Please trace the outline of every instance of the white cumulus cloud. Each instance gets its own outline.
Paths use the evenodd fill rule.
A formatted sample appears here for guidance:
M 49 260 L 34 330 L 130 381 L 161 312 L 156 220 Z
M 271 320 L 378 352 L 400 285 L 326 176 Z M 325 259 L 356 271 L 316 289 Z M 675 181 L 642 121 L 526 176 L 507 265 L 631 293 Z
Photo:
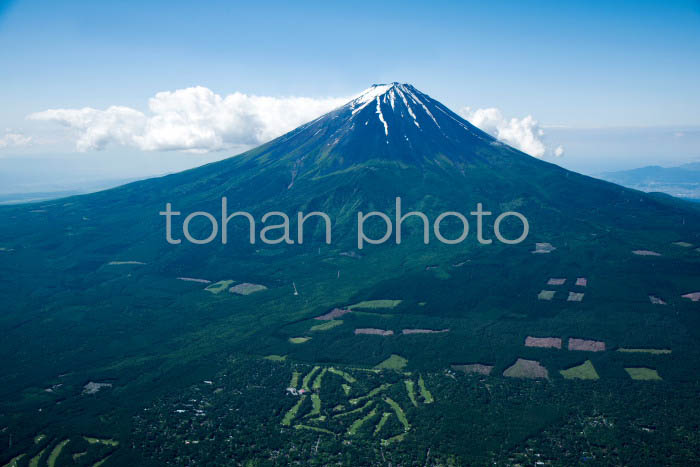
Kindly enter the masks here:
M 196 152 L 205 152 L 264 143 L 345 103 L 346 98 L 334 98 L 320 99 L 301 97 L 270 97 L 249 95 L 238 92 L 224 96 L 217 94 L 205 87 L 199 86 L 173 91 L 159 92 L 148 101 L 148 113 L 124 106 L 112 106 L 102 110 L 87 107 L 80 109 L 51 109 L 29 115 L 30 119 L 56 122 L 74 130 L 77 135 L 76 146 L 79 151 L 100 150 L 111 144 L 135 147 L 147 151 L 180 150 Z
M 4 135 L 0 137 L 0 148 L 14 147 L 25 146 L 31 142 L 32 138 L 19 133 L 7 131 Z
M 482 108 L 473 110 L 469 107 L 460 108 L 459 114 L 477 127 L 504 142 L 524 152 L 536 157 L 543 157 L 547 149 L 543 139 L 544 131 L 536 120 L 530 115 L 523 118 L 505 118 L 498 108 Z M 560 146 L 552 151 L 558 158 L 564 154 L 564 148 Z

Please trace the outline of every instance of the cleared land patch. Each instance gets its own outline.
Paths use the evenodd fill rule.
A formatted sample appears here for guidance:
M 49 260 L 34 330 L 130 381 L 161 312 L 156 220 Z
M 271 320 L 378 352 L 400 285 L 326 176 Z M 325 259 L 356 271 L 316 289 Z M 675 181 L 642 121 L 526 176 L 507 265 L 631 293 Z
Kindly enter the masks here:
M 631 252 L 635 255 L 642 256 L 661 256 L 661 254 L 650 250 L 635 250 Z
M 632 379 L 636 380 L 655 381 L 662 380 L 657 371 L 654 369 L 643 367 L 634 367 L 630 368 L 625 368 L 626 371 Z
M 286 355 L 276 355 L 272 354 L 274 355 L 268 355 L 264 357 L 266 360 L 277 361 L 285 361 L 287 357 Z
M 404 382 L 405 384 L 408 396 L 412 404 L 417 407 L 418 403 L 415 396 L 415 383 L 411 380 L 405 380 Z
M 307 342 L 312 339 L 310 338 L 312 337 L 291 337 L 290 339 L 289 337 L 289 342 L 293 344 L 302 344 Z
M 365 395 L 357 398 L 352 399 L 351 398 L 349 402 L 353 405 L 355 405 L 361 401 L 367 399 L 369 399 L 382 392 L 388 389 L 392 385 L 385 383 L 373 389 Z
M 565 370 L 561 370 L 560 372 L 565 379 L 573 379 L 596 380 L 600 378 L 592 363 L 589 359 L 582 364 L 575 366 Z
M 561 349 L 562 345 L 562 339 L 553 337 L 539 337 L 527 336 L 524 345 L 528 347 L 553 348 Z
M 420 374 L 418 382 L 420 393 L 423 398 L 425 404 L 429 404 L 434 402 L 434 399 L 431 393 L 427 388 L 425 384 L 425 382 L 422 376 Z
M 503 372 L 503 376 L 515 378 L 527 378 L 531 379 L 544 378 L 548 378 L 548 370 L 537 361 L 518 358 L 514 364 Z
M 693 244 L 683 241 L 676 241 L 678 242 L 673 242 L 673 244 L 678 246 L 686 248 L 690 248 L 693 247 Z
M 226 290 L 229 286 L 236 281 L 230 280 L 223 280 L 212 284 L 203 289 L 214 294 L 218 294 Z
M 234 294 L 241 295 L 249 295 L 253 293 L 262 291 L 267 290 L 266 286 L 260 284 L 246 283 L 241 283 L 229 288 L 229 292 Z
M 402 334 L 406 335 L 415 334 L 436 334 L 447 333 L 451 330 L 446 328 L 446 329 L 437 330 L 427 329 L 404 329 L 402 330 Z
M 401 356 L 396 354 L 392 354 L 391 356 L 374 367 L 375 369 L 379 369 L 402 370 L 408 364 L 408 360 Z
M 295 418 L 298 411 L 301 406 L 306 399 L 306 395 L 302 395 L 299 399 L 297 403 L 286 413 L 281 423 L 284 426 L 290 426 L 291 422 Z
M 336 369 L 332 367 L 328 369 L 328 371 L 339 376 L 340 376 L 345 379 L 348 383 L 352 384 L 356 382 L 355 378 L 349 374 L 341 370 Z
M 538 295 L 537 298 L 540 300 L 545 300 L 549 301 L 552 300 L 555 294 L 555 291 L 547 290 L 541 290 Z
M 212 282 L 209 280 L 196 278 L 184 277 L 178 277 L 177 280 L 179 280 L 187 282 L 193 282 L 200 283 L 209 284 Z
M 368 414 L 363 417 L 359 419 L 354 421 L 348 430 L 348 435 L 355 435 L 360 428 L 368 421 L 377 415 L 377 409 L 375 406 Z
M 578 278 L 577 279 L 575 285 L 578 286 L 582 287 L 586 287 L 587 285 L 587 279 L 582 277 Z
M 381 419 L 380 420 L 377 424 L 374 431 L 374 436 L 377 436 L 389 418 L 392 414 L 391 412 L 384 412 Z
M 333 320 L 353 311 L 349 309 L 335 308 L 329 312 L 319 316 L 318 316 L 313 319 L 320 320 Z
M 305 391 L 310 391 L 310 389 L 309 385 L 312 379 L 316 373 L 320 368 L 320 366 L 316 366 L 306 375 L 305 375 L 302 381 L 302 389 L 307 390 Z
M 148 263 L 137 261 L 110 261 L 110 262 L 106 264 L 111 265 L 144 265 Z
M 360 309 L 375 309 L 394 308 L 400 304 L 403 300 L 389 300 L 383 299 L 381 300 L 376 300 L 362 301 L 348 307 L 349 310 Z
M 332 435 L 336 434 L 331 431 L 323 428 L 305 425 L 299 424 L 298 424 L 293 427 L 298 430 L 299 430 L 303 429 L 308 430 L 319 432 Z
M 65 439 L 56 445 L 51 452 L 48 458 L 47 463 L 48 467 L 54 467 L 58 458 L 62 451 L 65 446 L 69 443 L 70 439 Z
M 394 330 L 386 330 L 374 328 L 358 328 L 354 330 L 354 334 L 359 335 L 371 335 L 390 336 L 394 334 Z
M 550 278 L 547 283 L 547 285 L 562 285 L 566 282 L 566 278 Z
M 689 294 L 682 295 L 682 298 L 685 298 L 689 299 L 694 302 L 700 301 L 700 292 L 695 292 L 691 293 L 687 293 Z
M 567 301 L 580 302 L 583 300 L 584 294 L 585 293 L 571 292 L 570 290 L 568 297 L 567 296 Z
M 542 242 L 540 243 L 536 243 L 535 246 L 535 250 L 531 252 L 534 254 L 545 254 L 550 253 L 555 250 L 556 250 L 556 247 L 552 246 L 552 244 L 546 242 Z
M 492 365 L 488 365 L 477 363 L 475 364 L 463 364 L 451 365 L 451 368 L 457 371 L 460 371 L 464 373 L 473 373 L 485 375 L 489 375 L 495 366 Z
M 116 440 L 112 439 L 104 439 L 100 438 L 83 436 L 83 437 L 88 443 L 93 444 L 101 444 L 111 446 L 118 446 L 119 444 L 120 443 Z
M 397 402 L 387 396 L 384 400 L 393 409 L 402 425 L 403 425 L 406 432 L 410 430 L 411 426 L 403 410 Z
M 586 351 L 597 352 L 606 350 L 605 342 L 601 341 L 589 340 L 574 338 L 569 338 L 568 348 L 569 350 L 578 351 Z
M 649 299 L 652 304 L 662 305 L 666 305 L 667 304 L 665 301 L 658 297 L 652 295 L 648 295 Z
M 28 467 L 38 467 L 40 461 L 46 450 L 46 448 L 44 448 L 28 462 Z
M 669 349 L 664 349 L 642 348 L 620 348 L 616 351 L 626 353 L 644 353 L 657 355 L 666 354 L 670 354 L 673 352 Z
M 334 328 L 343 324 L 343 320 L 331 320 L 324 322 L 325 323 L 315 325 L 310 328 L 310 331 L 326 331 Z

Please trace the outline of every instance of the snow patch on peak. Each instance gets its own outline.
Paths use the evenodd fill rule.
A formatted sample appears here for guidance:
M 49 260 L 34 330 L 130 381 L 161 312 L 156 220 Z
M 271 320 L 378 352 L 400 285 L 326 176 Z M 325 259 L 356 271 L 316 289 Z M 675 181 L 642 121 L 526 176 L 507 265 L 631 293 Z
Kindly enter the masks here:
M 376 112 L 380 121 L 383 125 L 385 130 L 385 135 L 388 136 L 388 127 L 387 123 L 384 118 L 381 109 L 380 99 L 378 95 L 376 98 Z
M 391 84 L 376 84 L 362 92 L 351 101 L 352 115 L 354 115 L 363 109 L 377 98 L 385 93 L 395 85 Z

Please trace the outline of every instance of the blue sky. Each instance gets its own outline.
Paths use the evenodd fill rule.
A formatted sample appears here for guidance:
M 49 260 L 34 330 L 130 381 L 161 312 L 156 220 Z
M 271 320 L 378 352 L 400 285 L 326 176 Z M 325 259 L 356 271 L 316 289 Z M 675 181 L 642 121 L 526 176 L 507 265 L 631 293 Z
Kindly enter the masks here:
M 117 144 L 78 154 L 61 125 L 27 120 L 28 115 L 50 109 L 108 108 L 114 104 L 148 112 L 148 100 L 159 92 L 202 86 L 223 97 L 232 93 L 275 97 L 302 96 L 320 98 L 351 96 L 375 82 L 407 81 L 454 109 L 497 107 L 506 118 L 534 116 L 552 145 L 563 145 L 567 152 L 557 163 L 585 172 L 655 163 L 677 163 L 700 158 L 700 2 L 462 2 L 210 2 L 203 4 L 176 2 L 0 1 L 0 130 L 30 136 L 33 144 L 0 147 L 0 168 L 22 166 L 22 158 L 62 157 L 95 168 L 93 177 L 128 176 L 174 170 L 230 154 L 220 149 L 204 154 L 152 150 L 144 157 L 142 149 Z M 652 149 L 634 137 L 643 126 L 668 135 Z M 591 129 L 606 129 L 605 137 L 591 138 Z M 609 131 L 618 132 L 621 139 L 610 146 Z M 575 129 L 588 129 L 572 136 Z

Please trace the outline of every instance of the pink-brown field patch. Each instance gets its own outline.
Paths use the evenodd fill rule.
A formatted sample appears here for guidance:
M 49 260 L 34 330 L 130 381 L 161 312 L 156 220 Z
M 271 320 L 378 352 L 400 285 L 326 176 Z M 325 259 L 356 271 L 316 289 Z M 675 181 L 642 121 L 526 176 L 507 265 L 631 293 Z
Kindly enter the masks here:
M 579 277 L 581 278 L 577 278 L 575 285 L 578 286 L 582 287 L 586 287 L 587 285 L 587 278 Z
M 566 279 L 564 278 L 550 278 L 547 283 L 547 285 L 563 285 L 566 281 Z
M 584 293 L 572 292 L 570 290 L 567 300 L 568 301 L 582 302 L 584 295 Z
M 478 363 L 476 364 L 459 364 L 451 365 L 451 368 L 456 371 L 460 371 L 466 373 L 473 373 L 485 375 L 489 375 L 495 366 L 491 365 L 487 365 Z
M 448 328 L 439 330 L 425 329 L 404 329 L 402 330 L 402 334 L 408 335 L 409 334 L 432 334 L 443 333 L 447 333 L 451 330 Z
M 320 320 L 332 320 L 340 317 L 348 313 L 353 312 L 349 309 L 335 308 L 329 312 L 319 316 L 318 316 L 313 319 Z
M 686 298 L 692 300 L 690 301 L 696 302 L 700 301 L 700 292 L 692 292 L 694 293 L 690 293 L 683 295 L 682 294 L 682 298 Z
M 394 330 L 386 330 L 374 328 L 358 328 L 354 330 L 354 334 L 359 335 L 372 335 L 389 336 L 394 334 Z
M 569 350 L 578 351 L 586 351 L 597 352 L 606 350 L 605 342 L 601 341 L 589 340 L 574 338 L 569 338 L 568 348 Z
M 539 337 L 527 336 L 524 345 L 528 347 L 549 348 L 554 348 L 561 349 L 562 345 L 562 339 L 553 337 L 545 337 L 541 338 Z
M 633 250 L 632 253 L 639 256 L 661 256 L 661 254 L 653 251 L 647 250 Z

